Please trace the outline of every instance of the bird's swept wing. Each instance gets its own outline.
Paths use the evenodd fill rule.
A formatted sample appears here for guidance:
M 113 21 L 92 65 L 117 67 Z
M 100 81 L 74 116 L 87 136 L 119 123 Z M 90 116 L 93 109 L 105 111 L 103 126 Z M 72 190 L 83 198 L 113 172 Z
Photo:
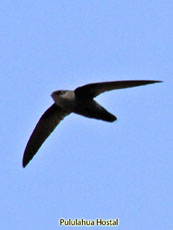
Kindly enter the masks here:
M 54 103 L 51 107 L 49 107 L 41 117 L 31 135 L 24 152 L 23 161 L 23 167 L 25 167 L 33 157 L 36 153 L 40 147 L 46 139 L 60 122 L 60 121 L 64 119 L 64 117 L 68 115 L 69 113 L 63 110 L 58 106 Z
M 114 81 L 97 83 L 93 83 L 82 86 L 75 89 L 75 93 L 77 97 L 78 96 L 84 98 L 91 98 L 91 99 L 95 97 L 104 92 L 112 90 L 126 88 L 138 86 L 155 83 L 158 83 L 162 81 L 146 80 L 130 80 L 128 81 Z

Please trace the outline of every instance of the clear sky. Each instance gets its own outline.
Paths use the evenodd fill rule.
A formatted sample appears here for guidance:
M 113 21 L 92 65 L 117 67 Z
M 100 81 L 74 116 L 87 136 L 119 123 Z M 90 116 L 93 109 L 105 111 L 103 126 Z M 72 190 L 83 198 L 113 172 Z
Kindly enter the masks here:
M 63 227 L 58 224 L 60 217 L 68 219 L 82 218 L 93 220 L 98 218 L 107 219 L 119 218 L 120 223 L 119 227 L 94 227 L 89 229 L 118 229 L 122 230 L 167 229 L 173 229 L 173 134 L 172 130 L 173 120 L 173 99 L 172 95 L 173 87 L 173 0 L 136 0 L 132 1 L 124 0 L 94 0 L 90 1 L 82 0 L 36 0 L 25 1 L 13 0 L 1 0 L 0 11 L 0 105 L 1 116 L 0 123 L 1 130 L 0 145 L 1 149 L 0 178 L 0 229 L 5 230 L 13 229 L 22 230 L 41 230 L 72 229 L 72 227 Z M 31 133 L 41 115 L 53 102 L 50 96 L 52 91 L 60 89 L 72 89 L 85 84 L 93 82 L 137 79 L 163 80 L 164 83 L 108 92 L 99 96 L 95 99 L 118 118 L 117 122 L 109 123 L 87 118 L 73 114 L 69 116 L 61 123 L 47 140 L 34 158 L 24 170 L 22 166 L 22 158 L 25 147 Z M 77 229 L 87 229 L 87 227 L 80 227 Z

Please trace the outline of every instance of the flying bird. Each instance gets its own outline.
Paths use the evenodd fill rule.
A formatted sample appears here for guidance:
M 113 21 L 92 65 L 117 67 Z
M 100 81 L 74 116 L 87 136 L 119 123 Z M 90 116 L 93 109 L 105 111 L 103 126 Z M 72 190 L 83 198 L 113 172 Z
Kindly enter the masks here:
M 118 118 L 109 112 L 94 100 L 95 97 L 104 92 L 112 90 L 132 87 L 162 82 L 161 81 L 147 80 L 130 80 L 128 81 L 117 81 L 94 83 L 89 84 L 76 88 L 74 91 L 70 90 L 62 90 L 54 91 L 51 95 L 54 101 L 54 102 L 45 112 L 41 117 L 31 135 L 25 149 L 23 157 L 23 167 L 25 167 L 37 152 L 43 143 L 52 132 L 55 128 L 65 116 L 69 115 L 71 113 L 75 113 L 86 117 L 98 119 L 109 122 L 113 122 Z

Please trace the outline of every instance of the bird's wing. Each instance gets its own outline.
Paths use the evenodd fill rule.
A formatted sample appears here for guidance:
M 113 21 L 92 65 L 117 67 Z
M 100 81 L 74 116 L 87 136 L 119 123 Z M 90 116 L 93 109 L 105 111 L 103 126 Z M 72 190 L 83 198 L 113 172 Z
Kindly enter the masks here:
M 109 82 L 93 83 L 82 86 L 75 89 L 75 95 L 84 98 L 93 98 L 106 91 L 108 91 L 112 90 L 125 88 L 132 87 L 149 84 L 161 82 L 162 81 L 146 80 L 131 80 L 127 81 L 115 81 Z
M 23 167 L 25 167 L 33 157 L 36 153 L 40 147 L 46 139 L 60 122 L 60 121 L 64 119 L 64 117 L 68 115 L 69 113 L 63 110 L 58 106 L 54 103 L 51 107 L 49 107 L 41 117 L 31 135 L 24 152 L 23 161 Z

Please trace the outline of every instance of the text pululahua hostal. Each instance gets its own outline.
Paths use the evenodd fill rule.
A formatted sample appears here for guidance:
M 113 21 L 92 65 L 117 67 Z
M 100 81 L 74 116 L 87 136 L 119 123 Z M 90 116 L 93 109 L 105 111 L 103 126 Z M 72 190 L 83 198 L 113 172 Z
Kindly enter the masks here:
M 68 219 L 60 218 L 59 221 L 59 225 L 64 226 L 118 226 L 119 224 L 119 220 L 118 218 L 114 219 L 103 219 L 99 218 L 94 220 L 78 219 Z

